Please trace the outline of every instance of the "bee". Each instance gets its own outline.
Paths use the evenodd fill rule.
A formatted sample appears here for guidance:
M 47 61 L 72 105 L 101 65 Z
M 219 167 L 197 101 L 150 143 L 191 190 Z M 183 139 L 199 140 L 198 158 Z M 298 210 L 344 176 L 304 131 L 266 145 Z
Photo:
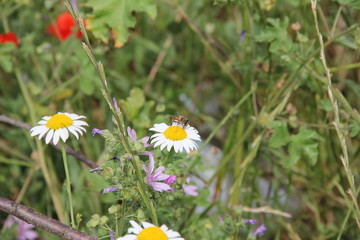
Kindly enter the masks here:
M 173 117 L 172 120 L 173 123 L 176 123 L 180 125 L 184 128 L 185 127 L 189 124 L 189 120 L 184 117 L 180 115 L 177 115 Z

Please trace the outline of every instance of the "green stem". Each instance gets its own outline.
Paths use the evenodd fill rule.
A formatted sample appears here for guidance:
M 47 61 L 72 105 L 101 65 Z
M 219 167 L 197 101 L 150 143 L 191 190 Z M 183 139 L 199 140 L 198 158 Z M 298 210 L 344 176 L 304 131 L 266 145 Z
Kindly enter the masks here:
M 68 195 L 69 204 L 70 208 L 71 226 L 76 229 L 76 226 L 74 218 L 73 206 L 72 202 L 71 183 L 70 176 L 68 168 L 68 164 L 66 152 L 65 147 L 63 142 L 61 142 L 61 148 L 63 161 L 65 170 L 66 178 L 66 187 Z
M 150 216 L 151 216 L 152 222 L 154 225 L 158 226 L 158 221 L 156 211 L 154 206 L 149 197 L 146 193 L 146 188 L 143 175 L 142 176 L 141 167 L 141 163 L 140 159 L 138 155 L 133 155 L 133 165 L 135 169 L 135 171 L 139 181 L 138 188 L 140 194 Z
M 198 154 L 192 161 L 189 165 L 187 169 L 187 174 L 200 160 L 200 154 L 201 152 L 204 148 L 212 139 L 217 133 L 226 123 L 230 118 L 240 107 L 251 95 L 256 89 L 256 85 L 254 85 L 252 89 L 245 94 L 232 109 L 230 109 L 226 116 L 225 116 L 216 128 L 215 128 L 204 142 L 203 144 L 198 151 Z
M 161 164 L 162 166 L 166 165 L 166 164 L 170 158 L 173 154 L 174 152 L 173 147 L 168 153 L 167 155 L 163 160 Z
M 55 171 L 47 166 L 46 161 L 43 145 L 40 141 L 36 139 L 36 145 L 39 152 L 39 160 L 38 164 L 39 164 L 42 171 L 52 199 L 56 212 L 61 222 L 65 222 L 64 221 L 63 207 L 60 200 L 61 198 L 58 188 L 58 184 Z M 28 108 L 32 124 L 36 123 L 36 119 L 34 109 L 33 102 L 28 91 L 26 86 L 21 76 L 21 72 L 19 68 L 15 68 L 15 74 L 26 104 Z M 50 176 L 54 176 L 53 178 Z

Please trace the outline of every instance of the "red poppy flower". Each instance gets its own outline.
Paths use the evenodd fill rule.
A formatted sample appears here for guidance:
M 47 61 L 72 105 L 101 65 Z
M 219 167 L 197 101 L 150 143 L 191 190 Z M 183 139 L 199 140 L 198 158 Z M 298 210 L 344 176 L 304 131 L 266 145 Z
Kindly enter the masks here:
M 55 24 L 48 25 L 47 32 L 53 35 L 59 39 L 60 41 L 64 41 L 73 34 L 75 33 L 76 34 L 76 38 L 81 39 L 82 35 L 80 31 L 77 27 L 76 23 L 69 12 L 65 12 L 63 13 L 57 17 L 56 22 Z
M 4 44 L 6 43 L 10 43 L 8 42 L 15 44 L 18 48 L 19 46 L 19 44 L 16 34 L 12 32 L 8 32 L 10 33 L 0 34 L 0 43 Z

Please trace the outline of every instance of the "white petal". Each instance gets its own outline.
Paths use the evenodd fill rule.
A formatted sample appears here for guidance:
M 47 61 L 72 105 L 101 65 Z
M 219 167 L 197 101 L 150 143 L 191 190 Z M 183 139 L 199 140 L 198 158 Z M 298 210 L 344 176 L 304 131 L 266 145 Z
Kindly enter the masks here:
M 35 136 L 40 134 L 41 133 L 45 132 L 45 134 L 48 130 L 48 128 L 44 126 L 36 126 L 30 129 L 31 135 L 31 136 Z
M 45 116 L 41 119 L 44 120 L 48 121 L 52 116 Z
M 129 228 L 128 231 L 128 233 L 132 233 L 139 234 L 143 229 L 138 223 L 132 220 L 130 220 L 130 224 L 131 224 L 133 228 Z
M 36 124 L 45 125 L 46 125 L 48 121 L 46 120 L 41 120 Z
M 161 150 L 162 150 L 169 145 L 171 148 L 172 144 L 170 141 L 165 141 L 161 144 L 160 149 Z
M 164 224 L 160 227 L 165 233 L 168 231 L 168 227 Z
M 164 142 L 160 141 L 158 141 L 154 144 L 154 148 L 162 144 Z M 153 142 L 152 141 L 152 143 L 153 143 Z
M 88 125 L 85 121 L 75 120 L 74 122 L 73 120 L 73 125 L 78 126 L 88 126 Z
M 47 130 L 45 130 L 39 134 L 39 139 L 41 139 L 50 129 L 46 127 L 44 128 Z
M 126 235 L 122 237 L 115 239 L 118 240 L 136 240 L 137 239 L 137 235 L 129 234 L 130 235 Z
M 85 116 L 81 116 L 74 113 L 63 113 L 72 119 L 73 120 L 81 119 L 82 118 L 87 118 Z
M 166 233 L 166 234 L 169 238 L 180 237 L 180 234 L 179 233 L 172 230 L 168 230 Z
M 174 144 L 170 144 L 172 145 L 168 144 L 167 147 L 167 151 L 170 151 L 172 147 Z
M 176 153 L 179 152 L 179 146 L 178 141 L 174 141 L 173 147 L 174 145 L 174 150 Z
M 77 132 L 75 131 L 77 130 L 81 132 L 81 131 L 72 126 L 69 126 L 67 129 L 77 138 L 75 139 L 79 139 L 79 136 Z
M 48 144 L 53 136 L 54 132 L 54 131 L 52 128 L 47 134 L 45 141 L 47 145 Z
M 188 154 L 190 151 L 190 147 L 189 149 L 188 143 L 187 145 L 185 141 L 183 144 L 183 147 Z
M 58 143 L 60 135 L 60 131 L 59 130 L 55 130 L 53 138 L 53 144 L 56 145 Z
M 144 229 L 149 227 L 153 227 L 156 226 L 152 224 L 147 222 L 142 222 L 142 224 L 144 228 Z
M 82 131 L 86 132 L 86 131 L 83 127 L 79 126 L 73 126 L 75 125 L 71 126 L 75 129 L 74 130 L 78 132 L 78 134 L 79 132 L 81 136 L 83 133 Z
M 62 128 L 58 130 L 59 132 L 59 134 L 63 142 L 66 142 L 67 138 L 68 140 L 69 135 L 68 130 L 66 128 Z
M 155 133 L 157 134 L 153 134 L 151 137 L 151 138 L 155 138 L 161 136 L 163 136 L 163 133 Z
M 154 127 L 149 129 L 151 131 L 159 132 L 163 132 L 169 127 L 168 125 L 164 123 L 159 123 L 161 124 L 154 124 Z

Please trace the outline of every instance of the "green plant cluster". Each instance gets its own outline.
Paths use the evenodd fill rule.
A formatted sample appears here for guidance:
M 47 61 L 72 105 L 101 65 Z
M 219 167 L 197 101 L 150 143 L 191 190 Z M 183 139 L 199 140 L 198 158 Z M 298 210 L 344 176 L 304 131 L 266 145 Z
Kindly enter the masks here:
M 0 33 L 15 32 L 19 41 L 19 47 L 11 43 L 0 43 L 0 196 L 15 200 L 53 218 L 69 223 L 65 176 L 60 153 L 51 146 L 29 136 L 28 125 L 34 126 L 42 116 L 50 116 L 58 112 L 73 112 L 87 117 L 87 133 L 78 140 L 73 137 L 66 144 L 99 165 L 99 171 L 90 173 L 91 168 L 74 156 L 69 156 L 69 162 L 74 206 L 79 230 L 103 239 L 109 239 L 109 230 L 115 230 L 118 237 L 126 234 L 130 220 L 151 222 L 156 215 L 159 225 L 165 224 L 186 239 L 359 239 L 360 217 L 359 202 L 360 104 L 360 0 L 350 0 L 78 0 L 76 15 L 84 18 L 88 39 L 79 39 L 74 35 L 63 41 L 50 34 L 47 29 L 61 13 L 68 11 L 63 1 L 0 0 Z M 166 174 L 178 176 L 172 193 L 157 193 L 148 184 L 142 166 L 148 164 L 148 156 L 140 156 L 146 149 L 140 140 L 135 143 L 126 135 L 126 126 L 134 127 L 138 136 L 152 135 L 149 129 L 156 123 L 170 123 L 173 115 L 184 115 L 198 131 L 204 141 L 198 150 L 190 154 L 171 155 L 156 148 L 146 148 L 154 153 L 156 167 L 166 164 Z M 199 196 L 184 196 L 183 187 L 189 175 L 199 187 Z M 0 239 L 16 239 L 17 228 L 0 228 Z M 268 227 L 263 237 L 256 237 L 252 234 L 262 223 Z M 59 239 L 50 233 L 37 228 L 37 232 L 45 239 Z M 101 137 L 90 134 L 92 128 L 107 129 Z M 119 191 L 102 194 L 103 188 L 118 187 Z M 0 227 L 9 216 L 0 211 Z M 257 219 L 255 226 L 245 224 L 244 219 Z M 118 100 L 119 112 L 109 95 Z M 145 186 L 144 191 L 139 191 L 139 183 Z M 5 121 L 4 115 L 15 121 Z M 152 200 L 145 204 L 144 197 Z M 140 169 L 143 179 L 138 179 Z

